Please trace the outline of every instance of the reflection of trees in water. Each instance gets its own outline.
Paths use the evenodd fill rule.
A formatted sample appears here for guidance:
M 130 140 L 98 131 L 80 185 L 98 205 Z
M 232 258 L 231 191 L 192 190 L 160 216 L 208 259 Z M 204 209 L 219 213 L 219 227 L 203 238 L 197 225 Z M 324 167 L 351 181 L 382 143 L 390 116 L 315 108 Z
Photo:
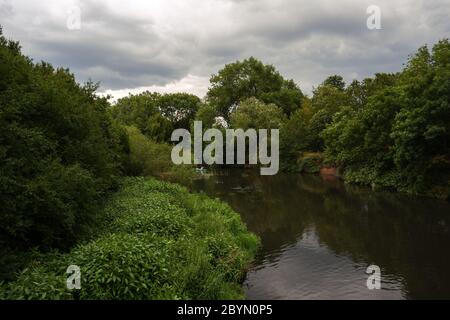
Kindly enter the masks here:
M 430 297 L 450 297 L 450 277 L 448 273 L 450 269 L 450 253 L 447 249 L 450 245 L 450 238 L 449 225 L 450 220 L 448 203 L 427 199 L 413 198 L 398 194 L 376 193 L 366 189 L 350 188 L 329 190 L 323 194 L 324 210 L 317 210 L 313 217 L 319 239 L 337 254 L 349 255 L 355 261 L 378 264 L 386 273 L 399 275 L 405 280 L 404 284 L 409 297 L 413 298 Z
M 296 243 L 307 227 L 313 225 L 320 243 L 325 245 L 337 254 L 349 256 L 356 262 L 380 265 L 385 274 L 400 275 L 405 281 L 405 285 L 409 297 L 415 298 L 428 297 L 450 297 L 450 220 L 448 203 L 435 200 L 404 196 L 400 194 L 373 192 L 369 189 L 345 185 L 339 181 L 322 180 L 319 176 L 309 175 L 293 175 L 279 174 L 268 178 L 251 172 L 243 178 L 238 170 L 223 177 L 217 177 L 204 181 L 200 189 L 216 195 L 229 203 L 236 211 L 240 212 L 249 229 L 258 234 L 262 239 L 264 250 L 263 254 L 271 253 L 269 259 L 275 259 L 280 252 L 280 247 Z M 217 178 L 224 183 L 217 183 Z

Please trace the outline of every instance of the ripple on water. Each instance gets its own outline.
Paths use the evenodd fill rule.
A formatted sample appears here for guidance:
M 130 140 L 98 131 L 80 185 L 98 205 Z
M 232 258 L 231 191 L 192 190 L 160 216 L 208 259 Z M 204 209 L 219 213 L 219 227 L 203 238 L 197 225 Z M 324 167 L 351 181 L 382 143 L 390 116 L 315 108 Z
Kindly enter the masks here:
M 295 244 L 280 246 L 277 259 L 263 259 L 261 264 L 248 272 L 244 287 L 248 299 L 403 299 L 402 282 L 396 275 L 382 275 L 382 290 L 369 290 L 366 285 L 368 275 L 365 273 L 367 265 L 355 263 L 352 259 L 344 255 L 338 255 L 319 243 L 314 227 L 309 227 L 301 236 Z M 268 254 L 273 257 L 274 252 Z

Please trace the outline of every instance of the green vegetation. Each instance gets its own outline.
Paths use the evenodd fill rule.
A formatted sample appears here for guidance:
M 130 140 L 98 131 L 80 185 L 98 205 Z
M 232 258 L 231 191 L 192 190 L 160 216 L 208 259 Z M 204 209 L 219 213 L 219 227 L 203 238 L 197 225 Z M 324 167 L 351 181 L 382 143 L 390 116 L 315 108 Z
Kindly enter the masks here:
M 289 115 L 300 107 L 301 99 L 303 95 L 301 91 L 293 80 L 286 80 L 280 74 L 272 65 L 266 65 L 252 57 L 251 58 L 233 63 L 227 65 L 216 74 L 211 77 L 211 87 L 207 94 L 207 101 L 217 109 L 219 115 L 229 120 L 230 114 L 239 103 L 249 98 L 254 97 L 265 103 L 272 103 L 281 108 L 286 115 Z
M 232 112 L 230 122 L 232 127 L 237 128 L 241 128 L 245 130 L 249 128 L 262 129 L 266 129 L 279 128 L 286 118 L 281 108 L 280 108 L 274 104 L 266 104 L 253 97 L 245 100 L 241 102 L 235 112 Z
M 4 39 L 0 30 L 0 183 L 0 220 L 0 282 L 0 299 L 175 299 L 179 298 L 196 299 L 242 298 L 241 282 L 258 246 L 258 239 L 246 230 L 238 215 L 226 205 L 202 195 L 193 195 L 180 186 L 141 178 L 126 178 L 122 176 L 152 176 L 188 184 L 193 178 L 193 168 L 173 165 L 170 158 L 171 146 L 167 143 L 173 128 L 189 127 L 200 105 L 200 99 L 190 94 L 174 94 L 162 95 L 150 93 L 124 98 L 112 107 L 107 98 L 96 96 L 97 84 L 79 85 L 67 69 L 56 69 L 44 62 L 36 64 L 21 54 L 19 43 Z M 72 293 L 66 289 L 66 269 L 71 264 L 80 265 L 82 272 L 82 291 Z
M 211 85 L 204 102 L 181 95 L 176 99 L 168 98 L 172 105 L 187 105 L 182 110 L 191 110 L 185 118 L 183 128 L 191 128 L 193 119 L 204 121 L 203 130 L 215 126 L 223 129 L 223 119 L 230 128 L 280 128 L 281 168 L 288 171 L 318 172 L 322 165 L 338 167 L 342 177 L 348 182 L 370 185 L 374 187 L 444 198 L 448 198 L 450 190 L 450 155 L 449 56 L 450 46 L 448 40 L 442 40 L 434 46 L 431 52 L 424 47 L 411 57 L 403 71 L 394 74 L 378 73 L 361 81 L 354 80 L 348 86 L 340 75 L 333 75 L 324 80 L 313 92 L 311 97 L 306 97 L 292 80 L 285 80 L 273 66 L 264 64 L 253 57 L 227 65 L 211 78 Z M 114 116 L 124 123 L 138 127 L 145 136 L 160 142 L 170 142 L 167 134 L 157 135 L 167 131 L 160 128 L 154 132 L 147 127 L 165 126 L 163 121 L 169 121 L 174 129 L 173 120 L 156 121 L 157 125 L 147 125 L 155 122 L 151 115 L 164 116 L 164 109 L 160 94 L 145 94 L 126 98 L 115 106 L 115 114 L 120 114 L 120 109 L 126 116 Z M 125 119 L 134 112 L 129 112 L 130 101 L 140 101 L 133 110 L 138 111 L 131 122 Z M 304 157 L 305 153 L 322 153 L 320 162 Z
M 189 185 L 196 174 L 190 166 L 178 166 L 173 164 L 171 160 L 171 151 L 172 147 L 168 144 L 164 143 L 158 143 L 153 140 L 148 138 L 135 127 L 126 127 L 129 146 L 129 156 L 128 161 L 125 167 L 125 172 L 131 176 L 152 176 L 164 179 L 170 181 L 180 183 L 184 185 Z
M 203 121 L 203 130 L 212 126 L 222 128 L 280 128 L 281 166 L 286 170 L 316 173 L 324 166 L 336 166 L 346 181 L 417 194 L 424 194 L 448 199 L 450 192 L 450 42 L 443 39 L 430 50 L 425 46 L 411 57 L 403 71 L 395 74 L 382 74 L 347 85 L 339 75 L 330 76 L 314 90 L 311 97 L 305 96 L 294 81 L 284 79 L 274 67 L 251 58 L 227 65 L 211 78 L 211 87 L 204 100 L 187 93 L 162 94 L 147 92 L 126 97 L 113 104 L 97 95 L 98 84 L 90 82 L 80 85 L 68 69 L 56 68 L 45 62 L 35 63 L 22 54 L 18 43 L 4 38 L 0 29 L 0 205 L 0 279 L 6 280 L 1 289 L 2 298 L 74 298 L 64 287 L 65 269 L 71 263 L 83 267 L 83 287 L 79 298 L 242 298 L 239 282 L 254 254 L 257 244 L 255 237 L 246 231 L 238 215 L 227 206 L 204 196 L 191 194 L 180 186 L 128 176 L 151 176 L 188 185 L 195 177 L 191 166 L 175 166 L 170 159 L 172 130 L 179 128 L 191 129 L 194 118 Z M 121 191 L 117 193 L 121 181 L 125 181 Z
M 1 164 L 0 179 L 0 221 L 0 248 L 5 245 L 22 248 L 34 245 L 65 248 L 70 246 L 91 226 L 98 202 L 106 191 L 114 187 L 121 172 L 121 167 L 127 147 L 124 131 L 112 122 L 105 110 L 109 105 L 106 99 L 99 98 L 94 93 L 98 86 L 90 83 L 81 86 L 75 82 L 74 76 L 66 69 L 56 69 L 44 62 L 36 64 L 21 54 L 19 44 L 5 39 L 0 30 L 0 160 Z
M 194 95 L 183 93 L 166 94 L 162 95 L 158 93 L 145 92 L 137 95 L 132 95 L 118 100 L 118 102 L 110 108 L 110 113 L 115 120 L 127 126 L 134 126 L 150 139 L 159 142 L 166 142 L 170 141 L 170 137 L 173 130 L 179 128 L 184 128 L 189 130 L 190 125 L 196 114 L 201 104 L 200 99 Z
M 394 76 L 375 79 L 372 83 L 378 81 L 378 88 L 367 98 L 367 102 L 359 107 L 343 106 L 320 136 L 325 140 L 325 151 L 327 158 L 344 168 L 344 176 L 347 181 L 374 185 L 375 186 L 419 194 L 424 194 L 446 198 L 450 195 L 450 46 L 449 40 L 442 40 L 434 46 L 431 52 L 425 47 L 420 48 L 417 54 L 412 56 L 402 72 Z
M 152 179 L 136 178 L 126 178 L 121 191 L 113 195 L 99 216 L 103 226 L 98 239 L 76 246 L 70 253 L 45 255 L 34 261 L 21 273 L 16 281 L 5 284 L 0 288 L 0 298 L 13 299 L 71 299 L 75 297 L 66 288 L 66 266 L 73 264 L 80 266 L 82 275 L 81 289 L 76 295 L 82 299 L 229 299 L 244 298 L 240 284 L 248 265 L 252 259 L 258 246 L 258 239 L 245 229 L 238 214 L 231 210 L 228 205 L 201 195 L 189 193 L 184 187 Z
M 236 128 L 280 128 L 280 166 L 287 171 L 318 172 L 322 164 L 337 167 L 346 181 L 380 188 L 449 199 L 450 192 L 450 42 L 446 39 L 440 41 L 430 50 L 426 47 L 420 48 L 416 54 L 411 56 L 404 70 L 394 74 L 378 73 L 374 77 L 346 84 L 341 76 L 335 75 L 329 77 L 313 90 L 312 97 L 305 97 L 294 83 L 287 92 L 283 86 L 287 83 L 272 66 L 265 65 L 253 58 L 227 65 L 211 78 L 211 87 L 207 95 L 208 107 L 204 107 L 202 114 L 212 118 L 212 109 L 217 117 L 222 116 L 229 121 L 230 126 Z M 324 153 L 324 159 L 317 161 L 304 156 L 305 153 Z
M 299 159 L 298 169 L 300 172 L 311 173 L 318 173 L 320 170 L 321 166 L 323 162 L 323 155 L 319 153 L 305 152 Z

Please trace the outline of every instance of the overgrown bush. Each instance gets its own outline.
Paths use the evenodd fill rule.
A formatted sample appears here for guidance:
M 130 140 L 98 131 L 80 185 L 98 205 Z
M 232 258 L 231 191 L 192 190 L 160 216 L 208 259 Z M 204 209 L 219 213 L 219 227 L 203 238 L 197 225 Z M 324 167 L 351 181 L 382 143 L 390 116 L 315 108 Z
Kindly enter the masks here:
M 450 44 L 447 38 L 437 43 L 431 51 L 426 47 L 420 48 L 416 54 L 411 56 L 404 70 L 396 76 L 388 77 L 377 75 L 378 81 L 373 81 L 377 91 L 365 99 L 366 103 L 356 108 L 345 107 L 335 115 L 332 122 L 322 133 L 326 146 L 325 150 L 327 157 L 345 170 L 344 177 L 347 181 L 360 183 L 417 194 L 424 194 L 448 199 L 450 195 L 450 53 Z
M 323 161 L 323 155 L 319 153 L 315 153 L 309 152 L 311 153 L 305 153 L 299 158 L 298 163 L 298 170 L 299 172 L 310 173 L 317 173 L 320 171 L 321 165 Z
M 176 165 L 172 162 L 171 157 L 172 146 L 164 143 L 160 143 L 156 142 L 142 134 L 136 127 L 126 127 L 129 146 L 129 161 L 127 162 L 126 173 L 133 176 L 155 176 L 169 181 L 181 183 L 187 185 L 191 182 L 195 175 L 192 165 Z
M 114 186 L 121 170 L 121 163 L 126 153 L 126 142 L 123 131 L 112 123 L 106 112 L 108 101 L 95 95 L 96 85 L 90 83 L 79 85 L 72 74 L 66 69 L 55 69 L 49 64 L 43 62 L 35 64 L 21 53 L 19 44 L 5 39 L 0 31 L 0 218 L 0 246 L 23 248 L 31 246 L 49 246 L 67 247 L 73 244 L 82 231 L 88 227 L 100 196 L 107 190 Z
M 243 298 L 242 289 L 240 285 L 246 270 L 256 251 L 258 244 L 257 237 L 248 232 L 237 214 L 228 205 L 202 195 L 192 194 L 180 186 L 152 179 L 136 178 L 127 178 L 121 191 L 113 196 L 101 214 L 103 227 L 97 240 L 77 246 L 69 254 L 44 256 L 34 262 L 18 276 L 16 281 L 0 286 L 0 297 L 4 299 L 71 299 L 76 296 L 66 289 L 66 267 L 72 263 L 81 267 L 81 290 L 75 295 L 81 299 L 228 299 Z

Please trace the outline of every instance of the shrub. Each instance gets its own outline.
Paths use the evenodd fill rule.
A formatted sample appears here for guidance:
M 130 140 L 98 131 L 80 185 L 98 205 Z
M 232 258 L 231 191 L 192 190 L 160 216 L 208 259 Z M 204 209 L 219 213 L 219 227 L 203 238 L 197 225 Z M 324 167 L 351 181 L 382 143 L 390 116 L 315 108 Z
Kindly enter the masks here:
M 300 172 L 311 173 L 318 173 L 320 170 L 321 165 L 323 161 L 323 156 L 319 153 L 304 153 L 300 158 L 298 167 Z
M 174 165 L 171 159 L 171 146 L 167 144 L 155 142 L 144 135 L 135 127 L 125 127 L 128 137 L 130 152 L 128 164 L 126 171 L 129 175 L 154 176 L 170 181 L 185 184 L 189 184 L 192 180 L 195 174 L 195 173 L 192 167 L 188 165 Z
M 75 264 L 81 268 L 81 289 L 76 296 L 82 299 L 230 299 L 243 298 L 241 283 L 247 267 L 255 255 L 258 243 L 256 236 L 248 232 L 237 214 L 227 204 L 209 198 L 204 195 L 191 194 L 181 186 L 151 179 L 137 178 L 126 178 L 123 184 L 122 190 L 113 196 L 105 207 L 101 215 L 103 227 L 97 240 L 77 246 L 69 254 L 45 256 L 34 262 L 18 276 L 16 281 L 1 285 L 0 290 L 2 299 L 71 299 L 75 297 L 65 288 L 67 276 L 65 272 L 68 265 Z
M 76 83 L 74 76 L 66 69 L 55 69 L 46 63 L 33 64 L 30 59 L 22 55 L 18 43 L 6 40 L 2 35 L 0 30 L 0 205 L 2 209 L 0 213 L 0 246 L 24 248 L 32 246 L 50 246 L 67 247 L 73 244 L 82 231 L 88 226 L 100 195 L 115 185 L 126 150 L 124 133 L 111 122 L 106 112 L 108 101 L 95 95 L 96 85 L 89 83 L 82 86 Z

